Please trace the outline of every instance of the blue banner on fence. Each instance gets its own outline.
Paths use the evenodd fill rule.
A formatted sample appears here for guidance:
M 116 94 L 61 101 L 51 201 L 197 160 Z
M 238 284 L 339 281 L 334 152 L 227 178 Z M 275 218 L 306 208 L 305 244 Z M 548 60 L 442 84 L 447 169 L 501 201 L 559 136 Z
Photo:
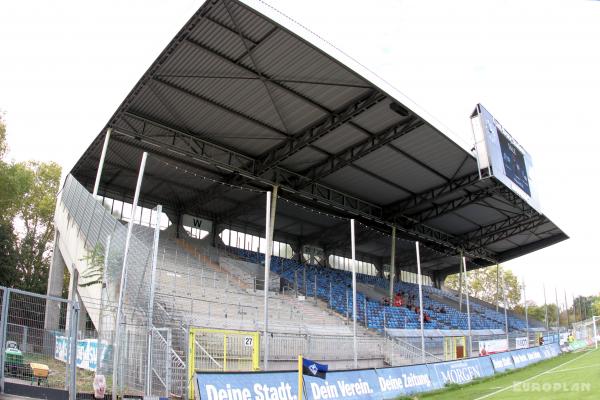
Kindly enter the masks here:
M 495 373 L 526 366 L 539 361 L 557 356 L 561 352 L 557 343 L 534 348 L 523 349 L 476 358 L 432 364 L 387 368 L 328 372 L 325 380 L 304 375 L 304 392 L 307 400 L 324 400 L 337 399 L 350 400 L 367 399 L 384 400 L 439 389 L 450 383 L 463 384 L 478 378 L 491 376 Z M 297 400 L 298 383 L 298 371 L 285 372 L 260 373 L 196 373 L 196 383 L 202 400 Z M 64 343 L 57 340 L 57 351 Z
M 401 396 L 406 396 L 417 393 L 421 393 L 441 388 L 435 374 L 431 375 L 427 365 L 416 365 L 412 366 L 377 369 L 379 391 L 381 391 L 383 399 L 395 398 Z
M 556 342 L 551 344 L 540 347 L 540 349 L 544 358 L 547 359 L 553 358 L 557 356 L 561 353 L 560 349 L 560 345 Z
M 527 349 L 522 349 L 511 352 L 512 354 L 513 362 L 516 368 L 522 368 L 534 363 L 538 362 L 544 359 L 544 358 L 539 348 L 531 348 Z
M 379 387 L 377 372 L 373 369 L 367 369 L 363 370 L 342 371 L 334 372 L 328 372 L 325 380 L 307 375 L 304 375 L 304 386 L 307 399 L 314 400 L 337 399 L 351 400 L 364 399 L 382 399 L 382 393 Z
M 467 359 L 459 361 L 446 362 L 429 365 L 431 373 L 436 375 L 441 386 L 451 383 L 460 384 L 466 383 L 478 378 L 490 376 L 494 374 L 494 371 L 490 360 L 488 356 L 471 359 Z
M 499 353 L 491 355 L 489 357 L 495 372 L 503 372 L 509 370 L 511 370 L 515 368 L 512 357 L 511 352 L 505 352 L 503 353 Z
M 76 365 L 80 368 L 92 371 L 96 371 L 98 342 L 97 339 L 86 339 L 77 341 L 76 354 Z M 62 361 L 66 363 L 68 359 L 70 338 L 62 336 L 57 336 L 55 339 L 55 359 Z
M 271 373 L 196 373 L 196 380 L 197 386 L 202 400 L 297 400 L 298 387 L 297 382 L 298 372 L 273 372 Z

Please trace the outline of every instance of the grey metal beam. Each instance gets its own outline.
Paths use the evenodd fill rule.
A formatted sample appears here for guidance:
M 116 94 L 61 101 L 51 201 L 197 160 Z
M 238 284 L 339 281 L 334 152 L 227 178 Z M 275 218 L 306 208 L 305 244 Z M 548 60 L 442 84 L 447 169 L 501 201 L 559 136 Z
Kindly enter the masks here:
M 334 155 L 320 163 L 302 172 L 303 175 L 309 178 L 312 182 L 316 182 L 361 158 L 372 152 L 405 135 L 413 131 L 424 124 L 424 121 L 414 116 L 410 116 L 401 121 L 366 139 Z
M 465 190 L 465 194 L 460 197 L 441 203 L 434 203 L 432 207 L 413 213 L 405 215 L 408 217 L 419 222 L 422 222 L 433 219 L 458 210 L 481 200 L 489 197 L 501 191 L 502 187 L 499 185 L 495 185 L 495 186 L 483 188 L 472 192 Z
M 385 95 L 377 91 L 370 91 L 367 95 L 360 98 L 343 107 L 341 110 L 329 114 L 298 134 L 292 136 L 260 158 L 257 170 L 257 174 L 261 174 L 267 170 L 276 166 L 288 158 L 307 147 L 329 133 L 345 124 L 386 98 Z
M 179 92 L 199 101 L 209 104 L 214 107 L 226 112 L 232 115 L 245 120 L 272 132 L 282 136 L 282 139 L 288 137 L 289 135 L 277 128 L 244 113 L 222 104 L 220 104 L 200 94 L 159 78 L 154 78 L 154 82 L 159 83 L 166 87 Z
M 420 206 L 424 204 L 431 203 L 434 199 L 449 193 L 470 187 L 479 181 L 479 175 L 478 172 L 457 178 L 437 187 L 423 192 L 417 193 L 410 197 L 388 205 L 385 208 L 385 214 L 389 219 L 402 214 L 406 211 Z

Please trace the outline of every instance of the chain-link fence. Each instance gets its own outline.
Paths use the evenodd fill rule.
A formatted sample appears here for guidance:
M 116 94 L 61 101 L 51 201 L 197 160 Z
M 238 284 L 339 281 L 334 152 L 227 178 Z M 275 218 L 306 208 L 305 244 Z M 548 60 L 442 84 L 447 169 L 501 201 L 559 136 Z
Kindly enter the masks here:
M 18 387 L 23 385 L 44 387 L 68 391 L 73 399 L 80 381 L 75 379 L 72 366 L 77 362 L 76 346 L 79 309 L 78 302 L 9 288 L 0 288 L 2 303 L 0 334 L 1 351 L 0 356 L 0 381 L 3 392 L 18 392 Z M 89 372 L 81 381 L 91 383 L 93 372 Z M 47 309 L 52 309 L 53 319 L 47 318 Z

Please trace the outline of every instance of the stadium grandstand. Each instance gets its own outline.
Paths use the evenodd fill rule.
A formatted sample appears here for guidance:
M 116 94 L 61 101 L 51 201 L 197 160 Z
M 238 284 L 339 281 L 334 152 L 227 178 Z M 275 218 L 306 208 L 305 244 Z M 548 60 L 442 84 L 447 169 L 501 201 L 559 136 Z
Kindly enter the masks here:
M 58 198 L 55 219 L 57 233 L 47 295 L 61 297 L 65 270 L 71 275 L 69 298 L 80 304 L 79 330 L 98 341 L 95 372 L 111 378 L 107 388 L 114 394 L 140 394 L 187 398 L 191 371 L 293 370 L 299 354 L 326 362 L 331 369 L 385 367 L 477 356 L 479 341 L 525 337 L 528 344 L 549 333 L 546 326 L 505 309 L 468 296 L 468 286 L 456 292 L 443 286 L 447 276 L 495 265 L 544 248 L 569 238 L 538 208 L 533 181 L 519 180 L 520 165 L 503 175 L 486 160 L 475 133 L 475 145 L 465 146 L 393 87 L 335 47 L 262 2 L 251 0 L 207 0 L 158 56 L 72 168 Z M 44 329 L 49 332 L 70 329 L 52 307 L 46 307 Z M 488 115 L 479 105 L 473 117 Z

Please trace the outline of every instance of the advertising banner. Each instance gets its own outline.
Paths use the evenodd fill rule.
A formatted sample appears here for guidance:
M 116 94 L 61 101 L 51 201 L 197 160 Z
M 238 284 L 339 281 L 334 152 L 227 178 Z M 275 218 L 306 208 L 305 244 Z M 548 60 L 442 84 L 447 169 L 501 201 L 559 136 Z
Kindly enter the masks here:
M 521 368 L 540 361 L 544 359 L 544 358 L 539 348 L 531 348 L 527 349 L 516 350 L 510 353 L 512 353 L 513 362 L 516 368 Z
M 297 400 L 298 385 L 297 382 L 297 372 L 270 372 L 268 373 L 197 373 L 196 378 L 197 388 L 200 394 L 200 398 L 204 400 Z
M 325 379 L 304 375 L 304 385 L 307 398 L 312 400 L 335 399 L 355 400 L 362 399 L 383 399 L 380 387 L 377 372 L 373 369 L 361 370 L 328 372 Z
M 479 342 L 479 355 L 482 356 L 508 351 L 509 350 L 508 339 L 497 339 L 495 340 L 487 340 L 483 341 L 483 340 Z
M 560 347 L 558 343 L 553 343 L 553 344 L 542 346 L 541 345 L 540 350 L 544 359 L 548 359 L 553 358 L 559 355 L 561 351 L 560 352 Z
M 97 355 L 97 339 L 87 339 L 83 340 L 79 340 L 77 343 L 77 367 L 91 371 L 96 371 Z
M 434 371 L 442 387 L 443 386 L 449 383 L 461 384 L 469 382 L 474 379 L 493 375 L 494 371 L 489 357 L 483 357 L 479 358 L 433 364 L 428 367 Z
M 515 348 L 518 349 L 524 349 L 529 347 L 529 342 L 527 337 L 519 337 L 515 338 Z
M 61 336 L 57 336 L 55 339 L 55 353 L 54 357 L 58 360 L 66 363 L 67 362 L 68 352 L 68 346 L 69 340 L 67 337 Z
M 501 353 L 490 355 L 490 359 L 492 363 L 495 372 L 502 372 L 516 368 L 513 362 L 512 356 L 510 352 L 504 352 L 506 353 Z
M 431 375 L 430 370 L 427 365 L 415 365 L 413 366 L 377 369 L 379 388 L 382 394 L 383 399 L 390 399 L 402 396 L 408 396 L 417 393 L 421 393 L 438 389 L 442 387 L 435 374 Z
M 97 357 L 97 349 L 98 345 L 97 339 L 86 339 L 77 341 L 76 356 L 76 367 L 92 371 L 96 371 Z M 68 362 L 69 346 L 69 338 L 62 336 L 57 336 L 55 339 L 55 359 L 66 363 Z
M 560 346 L 556 343 L 539 347 L 518 350 L 463 360 L 399 367 L 341 371 L 327 371 L 325 380 L 304 374 L 304 393 L 306 400 L 321 400 L 338 399 L 351 400 L 366 399 L 385 400 L 441 389 L 448 383 L 463 384 L 478 378 L 486 377 L 512 369 L 524 367 L 539 361 L 557 356 L 560 352 Z M 202 400 L 297 400 L 298 382 L 298 371 L 284 371 L 278 372 L 212 373 L 196 373 L 196 388 Z

